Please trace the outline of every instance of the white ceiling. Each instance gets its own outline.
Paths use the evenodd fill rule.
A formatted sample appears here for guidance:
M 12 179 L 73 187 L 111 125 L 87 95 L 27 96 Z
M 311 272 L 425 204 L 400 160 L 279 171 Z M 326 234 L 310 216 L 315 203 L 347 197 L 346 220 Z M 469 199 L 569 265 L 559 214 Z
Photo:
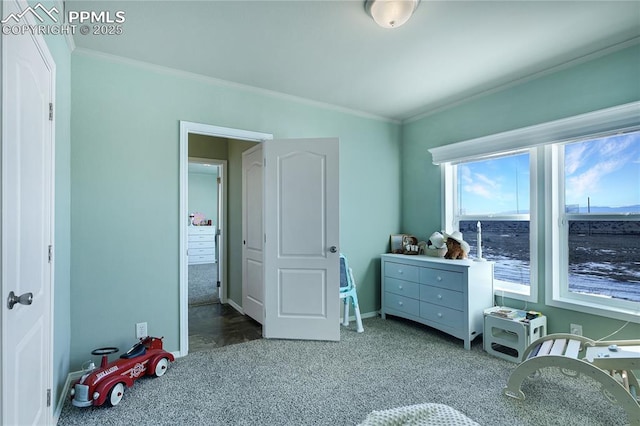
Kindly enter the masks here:
M 382 29 L 364 12 L 364 0 L 230 1 L 115 1 L 93 0 L 88 2 L 66 1 L 67 10 L 125 11 L 126 20 L 122 25 L 125 34 L 117 36 L 74 35 L 76 46 L 316 101 L 396 120 L 406 119 L 533 75 L 620 43 L 640 40 L 640 1 L 478 1 L 422 1 L 411 20 L 398 29 Z

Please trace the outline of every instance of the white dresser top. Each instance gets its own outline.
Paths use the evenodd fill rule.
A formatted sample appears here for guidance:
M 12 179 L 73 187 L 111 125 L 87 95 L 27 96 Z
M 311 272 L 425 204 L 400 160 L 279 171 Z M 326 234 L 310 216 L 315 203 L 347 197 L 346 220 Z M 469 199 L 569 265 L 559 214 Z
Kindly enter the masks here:
M 188 226 L 188 234 L 215 234 L 216 232 L 216 227 L 214 226 Z
M 487 261 L 476 261 L 472 259 L 447 259 L 423 255 L 414 255 L 394 254 L 388 253 L 381 256 L 388 260 L 397 260 L 403 262 L 414 261 L 420 263 L 435 263 L 450 266 L 471 267 L 479 265 L 493 264 L 493 262 Z

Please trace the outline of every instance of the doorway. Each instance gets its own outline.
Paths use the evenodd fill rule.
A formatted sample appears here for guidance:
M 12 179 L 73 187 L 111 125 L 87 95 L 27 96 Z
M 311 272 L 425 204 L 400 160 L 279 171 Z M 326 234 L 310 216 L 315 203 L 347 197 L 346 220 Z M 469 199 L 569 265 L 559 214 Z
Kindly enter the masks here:
M 184 356 L 189 352 L 262 337 L 262 328 L 244 315 L 242 307 L 242 274 L 231 260 L 242 248 L 242 220 L 235 212 L 242 210 L 242 186 L 241 153 L 264 140 L 271 139 L 272 135 L 188 122 L 180 122 L 180 327 L 180 355 Z M 192 186 L 189 177 L 189 167 L 194 171 L 199 170 L 203 176 L 210 173 L 210 177 L 198 176 L 204 183 L 214 181 L 213 170 L 218 169 L 215 181 L 218 186 L 217 195 L 217 212 L 213 212 L 212 203 L 194 204 L 191 199 Z M 189 277 L 197 274 L 205 278 L 208 288 L 201 297 L 201 303 L 190 303 Z M 211 241 L 204 243 L 201 248 L 202 252 L 193 252 L 196 248 L 190 246 L 190 233 L 210 234 L 214 225 L 216 237 L 213 250 L 215 262 L 211 263 Z M 194 266 L 201 270 L 190 274 Z M 197 222 L 198 226 L 193 226 L 192 220 Z
M 263 153 L 263 186 L 262 220 L 264 232 L 261 239 L 264 243 L 261 287 L 264 297 L 263 337 L 315 340 L 339 340 L 339 311 L 338 306 L 339 254 L 339 142 L 338 138 L 294 139 L 273 140 L 272 135 L 180 121 L 180 274 L 180 356 L 186 356 L 189 350 L 186 270 L 188 225 L 183 219 L 188 219 L 187 198 L 189 139 L 191 134 L 225 138 L 234 142 L 226 144 L 229 153 L 229 170 L 233 171 L 231 150 L 239 160 L 243 152 L 261 142 Z M 227 302 L 242 313 L 243 284 L 245 277 L 250 275 L 239 261 L 243 256 L 244 229 L 241 220 L 249 207 L 240 196 L 235 205 L 228 204 L 228 240 L 220 249 L 225 253 L 227 276 L 223 276 L 221 285 L 227 289 Z M 243 186 L 244 167 L 239 166 L 237 184 Z M 231 219 L 239 220 L 238 230 L 231 226 Z

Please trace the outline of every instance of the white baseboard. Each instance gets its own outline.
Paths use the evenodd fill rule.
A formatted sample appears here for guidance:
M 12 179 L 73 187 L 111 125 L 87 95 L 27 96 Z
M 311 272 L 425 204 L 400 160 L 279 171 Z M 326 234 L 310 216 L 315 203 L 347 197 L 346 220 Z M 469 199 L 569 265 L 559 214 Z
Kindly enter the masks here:
M 227 298 L 227 303 L 230 305 L 240 313 L 244 315 L 244 313 L 243 308 L 231 299 Z
M 370 312 L 362 314 L 361 313 L 361 317 L 362 319 L 375 317 L 379 316 L 379 311 L 372 311 L 374 312 Z M 351 316 L 349 316 L 349 321 L 355 321 L 355 315 Z M 340 322 L 341 320 L 341 323 L 343 318 L 341 314 L 340 318 Z M 341 312 L 342 314 L 342 310 L 341 308 Z
M 374 312 L 370 312 L 362 314 L 361 313 L 361 317 L 364 319 L 365 318 L 369 318 L 376 317 L 380 315 L 380 312 L 378 311 L 372 311 Z
M 74 372 L 70 372 L 68 375 L 62 390 L 61 394 L 59 395 L 57 405 L 53 415 L 53 423 L 55 426 L 58 422 L 66 397 L 67 399 L 71 388 L 71 384 L 81 377 L 84 372 L 82 371 L 76 371 Z

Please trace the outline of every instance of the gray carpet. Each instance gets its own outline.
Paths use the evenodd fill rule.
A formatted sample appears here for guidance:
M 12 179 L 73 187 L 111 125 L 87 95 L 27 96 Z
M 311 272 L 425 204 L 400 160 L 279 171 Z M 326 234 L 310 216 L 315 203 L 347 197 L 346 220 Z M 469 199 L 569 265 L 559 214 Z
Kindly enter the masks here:
M 627 422 L 624 410 L 609 403 L 599 391 L 599 384 L 588 378 L 568 378 L 555 369 L 545 369 L 538 380 L 525 382 L 522 388 L 528 398 L 523 403 L 500 394 L 515 364 L 491 356 L 482 350 L 481 339 L 476 339 L 470 351 L 464 350 L 461 341 L 426 327 L 401 320 L 364 319 L 365 333 L 356 333 L 353 321 L 348 329 L 343 328 L 340 342 L 311 342 L 262 339 L 189 355 L 176 361 L 162 378 L 141 378 L 125 394 L 120 404 L 112 408 L 77 408 L 66 402 L 58 425 L 122 425 L 126 424 L 159 425 L 354 425 L 364 420 L 371 411 L 427 402 L 449 405 L 482 425 L 581 425 L 623 425 Z
M 189 265 L 188 270 L 188 305 L 198 305 L 215 303 L 219 303 L 217 284 L 217 264 L 212 263 L 210 264 L 199 264 Z

